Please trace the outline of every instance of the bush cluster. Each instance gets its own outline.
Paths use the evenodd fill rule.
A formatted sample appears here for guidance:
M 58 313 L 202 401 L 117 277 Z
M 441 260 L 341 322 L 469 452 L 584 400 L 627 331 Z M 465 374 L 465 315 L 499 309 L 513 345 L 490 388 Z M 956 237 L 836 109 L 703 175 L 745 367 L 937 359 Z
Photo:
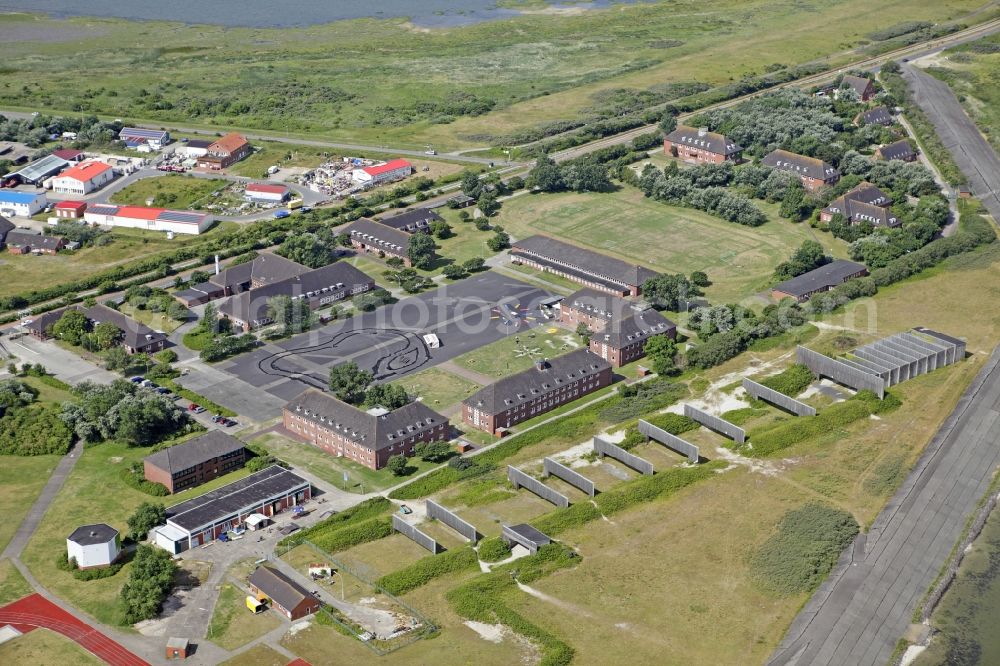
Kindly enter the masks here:
M 812 383 L 815 378 L 811 371 L 803 364 L 796 363 L 780 373 L 764 379 L 759 382 L 768 388 L 793 398 L 803 392 Z
M 400 595 L 422 586 L 434 579 L 447 574 L 463 571 L 478 570 L 478 559 L 475 551 L 470 547 L 464 547 L 439 554 L 427 556 L 408 566 L 377 579 L 376 584 L 391 594 Z
M 300 531 L 282 540 L 279 545 L 286 547 L 293 547 L 308 540 L 317 543 L 319 539 L 335 538 L 336 534 L 345 529 L 382 516 L 392 511 L 393 505 L 389 500 L 383 497 L 375 497 L 360 503 L 342 512 L 334 514 L 314 526 Z
M 201 360 L 213 362 L 237 355 L 253 349 L 257 342 L 255 337 L 251 333 L 238 336 L 224 336 L 216 337 L 203 348 L 200 353 Z
M 124 562 L 119 561 L 106 567 L 99 567 L 84 569 L 79 568 L 75 558 L 68 558 L 68 553 L 62 551 L 57 558 L 56 563 L 56 567 L 60 570 L 71 573 L 75 579 L 82 581 L 89 581 L 102 579 L 112 577 L 118 573 L 124 565 Z
M 500 537 L 488 537 L 479 542 L 477 551 L 479 559 L 485 562 L 495 562 L 503 560 L 510 556 L 511 550 L 510 546 Z
M 125 468 L 120 471 L 120 477 L 126 485 L 145 494 L 156 497 L 162 497 L 170 494 L 168 489 L 161 483 L 149 481 L 144 478 L 143 464 L 138 462 L 129 467 Z
M 29 456 L 53 454 L 60 455 L 66 454 L 72 446 L 73 433 L 60 417 L 60 409 L 54 406 L 31 405 L 8 409 L 0 420 L 0 455 L 12 455 Z

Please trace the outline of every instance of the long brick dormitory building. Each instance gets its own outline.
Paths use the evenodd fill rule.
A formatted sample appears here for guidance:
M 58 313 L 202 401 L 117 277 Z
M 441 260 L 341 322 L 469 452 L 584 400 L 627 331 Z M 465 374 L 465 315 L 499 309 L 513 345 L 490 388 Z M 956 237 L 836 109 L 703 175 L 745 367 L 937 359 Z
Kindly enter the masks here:
M 579 349 L 549 360 L 540 360 L 530 369 L 501 379 L 481 389 L 462 402 L 463 421 L 468 425 L 492 434 L 503 434 L 507 428 L 611 384 L 613 379 L 612 365 L 587 349 Z
M 680 125 L 666 136 L 664 140 L 664 153 L 690 163 L 705 163 L 720 164 L 728 161 L 736 163 L 741 162 L 743 148 L 727 137 L 718 133 L 709 131 L 705 128 L 696 128 Z
M 614 258 L 542 235 L 535 235 L 513 243 L 510 251 L 511 261 L 556 274 L 596 290 L 617 295 L 639 296 L 643 283 L 648 279 L 658 277 L 658 273 L 650 269 Z
M 158 451 L 144 459 L 144 475 L 146 480 L 162 484 L 173 494 L 191 488 L 243 467 L 246 461 L 246 450 L 243 442 L 219 430 L 213 430 L 181 444 Z
M 449 420 L 420 402 L 413 402 L 391 411 L 378 408 L 365 411 L 315 389 L 309 389 L 285 405 L 283 412 L 283 426 L 290 434 L 338 457 L 345 457 L 374 470 L 384 467 L 389 458 L 395 455 L 412 455 L 416 443 L 448 440 L 451 436 Z

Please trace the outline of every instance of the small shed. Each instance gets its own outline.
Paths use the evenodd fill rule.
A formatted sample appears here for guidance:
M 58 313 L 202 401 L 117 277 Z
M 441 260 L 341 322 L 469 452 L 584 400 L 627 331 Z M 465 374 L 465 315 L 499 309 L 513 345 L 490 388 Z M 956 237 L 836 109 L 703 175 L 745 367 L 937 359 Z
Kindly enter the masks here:
M 324 578 L 332 576 L 333 569 L 331 565 L 323 563 L 310 563 L 308 567 L 308 573 L 311 578 Z
M 245 519 L 244 523 L 249 530 L 254 531 L 262 528 L 268 525 L 270 521 L 268 517 L 258 513 L 251 514 Z
M 189 641 L 183 638 L 172 637 L 168 639 L 166 646 L 166 653 L 165 655 L 167 660 L 182 659 L 187 659 L 189 648 Z

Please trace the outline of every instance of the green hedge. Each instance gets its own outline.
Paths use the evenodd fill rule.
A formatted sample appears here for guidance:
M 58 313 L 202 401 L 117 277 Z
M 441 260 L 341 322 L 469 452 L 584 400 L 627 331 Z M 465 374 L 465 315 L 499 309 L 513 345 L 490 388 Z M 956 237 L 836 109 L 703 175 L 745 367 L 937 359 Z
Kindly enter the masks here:
M 812 372 L 803 364 L 795 364 L 778 374 L 764 379 L 758 383 L 793 398 L 805 391 L 815 378 Z
M 391 573 L 378 579 L 377 584 L 391 594 L 400 595 L 422 586 L 434 579 L 444 575 L 461 571 L 478 570 L 478 560 L 476 552 L 470 547 L 466 546 L 455 550 L 450 550 L 441 554 L 427 556 L 404 568 Z
M 220 414 L 226 417 L 236 417 L 237 413 L 210 400 L 204 396 L 181 386 L 172 379 L 164 377 L 157 377 L 154 381 L 158 384 L 169 389 L 179 396 L 204 408 L 214 414 Z
M 755 407 L 747 407 L 730 410 L 719 415 L 721 418 L 737 426 L 741 426 L 750 420 L 765 415 L 770 412 L 766 409 Z
M 390 518 L 373 518 L 356 524 L 349 525 L 339 530 L 329 532 L 314 536 L 310 539 L 315 545 L 328 552 L 333 553 L 364 543 L 375 541 L 390 536 L 393 532 Z
M 479 542 L 477 549 L 479 559 L 485 562 L 495 562 L 503 560 L 510 556 L 511 552 L 510 546 L 501 537 L 488 537 Z
M 301 544 L 308 540 L 313 541 L 335 533 L 349 526 L 358 524 L 373 518 L 381 516 L 390 512 L 393 506 L 389 500 L 383 497 L 376 497 L 364 501 L 342 512 L 334 514 L 316 525 L 300 531 L 280 541 L 279 545 L 289 547 Z
M 170 493 L 167 487 L 160 483 L 146 480 L 143 475 L 141 463 L 136 463 L 138 470 L 132 467 L 126 467 L 120 471 L 120 477 L 127 486 L 151 496 L 160 497 L 169 495 Z

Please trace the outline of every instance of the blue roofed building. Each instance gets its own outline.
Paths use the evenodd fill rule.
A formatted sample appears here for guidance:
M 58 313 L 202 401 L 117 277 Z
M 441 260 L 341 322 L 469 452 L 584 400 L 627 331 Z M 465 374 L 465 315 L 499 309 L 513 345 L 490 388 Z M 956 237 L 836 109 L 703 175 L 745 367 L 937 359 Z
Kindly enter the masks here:
M 28 192 L 12 190 L 0 190 L 0 215 L 30 217 L 45 208 L 48 204 L 46 192 Z

